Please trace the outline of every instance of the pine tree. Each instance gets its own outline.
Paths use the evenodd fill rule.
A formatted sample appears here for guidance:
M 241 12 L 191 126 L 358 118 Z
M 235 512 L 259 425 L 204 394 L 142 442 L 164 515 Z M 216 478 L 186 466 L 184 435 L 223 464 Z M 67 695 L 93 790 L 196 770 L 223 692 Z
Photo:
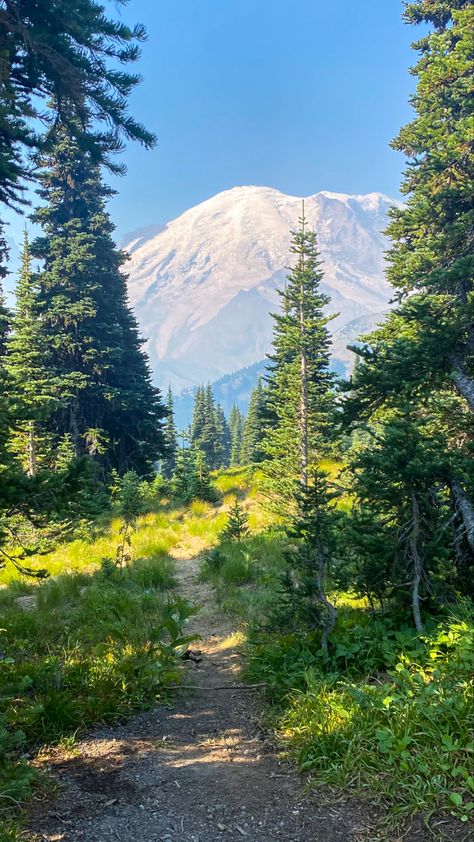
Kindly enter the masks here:
M 262 445 L 264 437 L 264 425 L 265 393 L 261 379 L 259 378 L 256 386 L 251 395 L 248 413 L 243 428 L 242 440 L 240 458 L 240 464 L 247 465 L 260 462 L 263 458 Z
M 229 428 L 231 436 L 231 445 L 230 466 L 235 467 L 241 465 L 241 452 L 243 432 L 244 422 L 244 417 L 236 404 L 235 403 L 232 407 L 229 418 Z
M 193 417 L 191 428 L 191 444 L 194 449 L 202 451 L 209 467 L 212 470 L 221 466 L 218 464 L 221 445 L 216 424 L 215 404 L 210 384 L 207 387 L 201 386 L 196 390 Z
M 354 523 L 354 542 L 360 580 L 367 592 L 396 599 L 410 581 L 413 614 L 416 626 L 421 629 L 420 600 L 454 589 L 470 592 L 474 563 L 474 332 L 471 300 L 474 288 L 474 255 L 472 247 L 472 187 L 474 175 L 474 152 L 470 139 L 471 110 L 469 93 L 474 69 L 472 46 L 474 10 L 470 1 L 448 4 L 438 0 L 407 3 L 405 18 L 412 23 L 428 22 L 433 28 L 414 46 L 422 52 L 414 71 L 418 78 L 414 120 L 402 129 L 393 146 L 411 160 L 402 189 L 408 196 L 406 207 L 394 210 L 388 232 L 392 239 L 388 275 L 400 304 L 379 329 L 372 333 L 356 351 L 358 356 L 345 417 L 356 427 L 364 424 L 372 432 L 364 447 L 352 457 L 358 501 Z M 415 442 L 417 451 L 408 458 L 404 455 Z M 372 532 L 366 531 L 372 517 Z M 418 538 L 413 542 L 413 526 Z
M 135 318 L 128 305 L 125 276 L 120 272 L 126 257 L 117 250 L 112 239 L 113 227 L 105 209 L 104 198 L 113 193 L 101 182 L 100 173 L 89 153 L 83 152 L 64 126 L 55 129 L 56 142 L 54 150 L 43 162 L 40 194 L 45 204 L 35 212 L 34 220 L 42 227 L 44 234 L 33 243 L 34 254 L 44 261 L 35 308 L 40 314 L 45 343 L 43 349 L 43 365 L 49 373 L 51 393 L 61 395 L 61 405 L 49 418 L 48 425 L 52 435 L 59 441 L 66 433 L 71 436 L 77 456 L 93 451 L 98 454 L 97 441 L 106 442 L 105 452 L 99 459 L 107 469 L 117 467 L 121 473 L 132 468 L 140 474 L 147 473 L 164 448 L 161 420 L 166 415 L 157 389 L 152 386 L 150 372 Z
M 190 502 L 193 498 L 195 480 L 194 461 L 194 454 L 191 448 L 185 447 L 184 442 L 177 452 L 175 469 L 172 477 L 171 486 L 173 494 L 177 499 L 185 503 Z
M 171 387 L 169 387 L 167 395 L 166 408 L 167 413 L 164 428 L 164 442 L 166 455 L 162 463 L 162 471 L 163 475 L 166 479 L 170 479 L 174 472 L 176 464 L 176 459 L 178 448 L 177 432 L 174 417 L 174 402 Z
M 280 294 L 282 301 L 282 311 L 274 316 L 274 331 L 273 350 L 267 373 L 267 401 L 273 421 L 266 432 L 263 448 L 267 458 L 264 464 L 268 487 L 287 513 L 293 510 L 297 495 L 308 486 L 308 471 L 310 464 L 317 464 L 328 452 L 334 417 L 333 377 L 329 368 L 330 337 L 327 325 L 331 318 L 322 311 L 329 303 L 329 299 L 321 290 L 322 275 L 315 232 L 307 229 L 303 208 L 299 231 L 293 233 L 291 252 L 296 258 L 296 264 L 287 277 L 286 287 Z
M 223 539 L 229 541 L 235 541 L 239 543 L 243 541 L 247 537 L 249 533 L 248 516 L 245 510 L 237 499 L 236 499 L 230 510 L 226 526 L 222 534 Z
M 212 485 L 209 467 L 206 460 L 205 454 L 199 449 L 192 450 L 193 467 L 193 471 L 191 489 L 191 499 L 196 499 L 214 503 L 215 497 L 215 492 Z
M 214 423 L 216 430 L 216 468 L 221 468 L 228 467 L 230 461 L 231 449 L 231 435 L 228 423 L 221 405 L 216 403 L 214 413 Z
M 25 229 L 22 256 L 22 263 L 16 291 L 16 306 L 9 338 L 6 365 L 16 397 L 15 418 L 12 447 L 30 476 L 36 476 L 38 466 L 46 466 L 48 461 L 48 449 L 42 429 L 43 423 L 59 400 L 59 396 L 51 386 L 50 373 L 45 369 L 44 358 L 44 349 L 50 339 L 45 333 L 38 306 L 38 278 L 33 273 L 31 267 L 31 255 L 28 235 Z
M 332 559 L 329 552 L 332 515 L 327 479 L 319 467 L 321 460 L 329 453 L 334 415 L 333 376 L 329 369 L 330 338 L 327 325 L 331 318 L 323 313 L 330 300 L 321 291 L 322 276 L 315 232 L 307 229 L 303 206 L 299 231 L 293 232 L 291 250 L 297 259 L 295 265 L 288 275 L 285 289 L 281 293 L 282 311 L 274 316 L 274 352 L 271 357 L 267 378 L 267 400 L 272 423 L 267 427 L 263 448 L 266 458 L 263 464 L 267 492 L 275 501 L 280 512 L 288 521 L 290 535 L 296 533 L 299 540 L 298 552 L 294 556 L 288 583 L 293 591 L 296 578 L 298 598 L 305 606 L 305 612 L 317 612 L 322 628 L 322 645 L 327 648 L 327 637 L 335 621 L 335 610 L 325 595 L 325 577 Z M 306 557 L 306 564 L 301 564 L 301 557 Z
M 2 57 L 2 71 L 0 79 L 0 118 L 2 129 L 0 140 L 0 203 L 17 204 L 22 202 L 21 189 L 31 177 L 31 170 L 22 151 L 43 146 L 45 138 L 39 130 L 42 124 L 47 126 L 66 121 L 82 149 L 88 150 L 95 161 L 105 161 L 118 172 L 122 169 L 111 163 L 110 154 L 121 150 L 121 137 L 138 140 L 149 148 L 154 142 L 154 137 L 130 116 L 128 109 L 128 97 L 140 80 L 139 76 L 126 70 L 123 66 L 139 59 L 139 43 L 147 37 L 143 26 L 128 27 L 125 23 L 107 18 L 101 5 L 92 0 L 38 0 L 9 0 L 0 7 L 0 53 Z M 47 140 L 51 143 L 55 140 L 51 135 Z M 117 72 L 117 61 L 122 68 Z

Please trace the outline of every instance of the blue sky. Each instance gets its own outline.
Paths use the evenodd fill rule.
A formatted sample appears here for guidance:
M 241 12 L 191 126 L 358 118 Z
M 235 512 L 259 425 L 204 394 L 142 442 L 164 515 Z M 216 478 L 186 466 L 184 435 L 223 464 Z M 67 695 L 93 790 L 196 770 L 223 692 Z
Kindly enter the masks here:
M 123 156 L 128 168 L 127 176 L 111 182 L 121 192 L 109 205 L 120 236 L 143 225 L 163 223 L 193 205 L 222 190 L 240 184 L 264 184 L 298 195 L 308 195 L 322 189 L 353 193 L 378 191 L 397 196 L 404 158 L 389 148 L 390 140 L 411 114 L 407 99 L 415 84 L 407 69 L 416 60 L 409 43 L 417 37 L 413 28 L 401 23 L 402 0 L 339 0 L 332 2 L 314 0 L 196 0 L 131 0 L 123 10 L 110 1 L 109 10 L 130 22 L 145 22 L 149 36 L 138 67 L 145 80 L 132 97 L 131 109 L 158 137 L 157 148 L 148 152 L 132 144 Z M 22 225 L 18 219 L 10 232 L 16 236 Z

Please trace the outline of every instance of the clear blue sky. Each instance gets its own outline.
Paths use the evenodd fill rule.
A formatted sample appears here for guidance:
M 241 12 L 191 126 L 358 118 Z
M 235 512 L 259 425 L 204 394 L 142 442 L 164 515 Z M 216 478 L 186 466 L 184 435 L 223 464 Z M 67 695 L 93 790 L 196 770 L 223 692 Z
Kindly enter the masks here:
M 403 160 L 388 144 L 411 113 L 407 100 L 415 82 L 407 71 L 416 58 L 409 46 L 417 31 L 401 22 L 402 0 L 299 0 L 143 0 L 133 0 L 122 10 L 112 1 L 107 5 L 114 15 L 121 14 L 127 22 L 143 21 L 149 34 L 138 68 L 145 79 L 132 98 L 133 113 L 158 135 L 158 146 L 149 153 L 134 143 L 123 155 L 129 174 L 112 182 L 121 193 L 109 205 L 120 235 L 141 226 L 164 222 L 219 191 L 240 184 L 265 184 L 293 194 L 307 195 L 323 189 L 354 193 L 378 191 L 397 196 Z

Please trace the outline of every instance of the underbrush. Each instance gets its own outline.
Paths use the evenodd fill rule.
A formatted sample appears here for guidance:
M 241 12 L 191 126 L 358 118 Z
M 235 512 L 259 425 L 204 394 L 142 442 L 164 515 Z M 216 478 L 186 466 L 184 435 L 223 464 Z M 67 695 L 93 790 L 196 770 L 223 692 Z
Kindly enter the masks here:
M 379 829 L 384 838 L 393 839 L 397 825 L 421 815 L 428 823 L 432 816 L 447 816 L 469 834 L 474 817 L 474 610 L 470 604 L 459 607 L 454 615 L 428 619 L 423 636 L 401 619 L 373 615 L 364 601 L 349 594 L 332 594 L 339 607 L 338 623 L 329 640 L 329 657 L 321 650 L 319 630 L 282 633 L 272 622 L 279 599 L 284 564 L 284 532 L 274 525 L 239 542 L 222 542 L 205 558 L 201 575 L 213 584 L 221 607 L 241 619 L 246 629 L 247 666 L 244 675 L 250 683 L 267 683 L 267 718 L 301 769 L 309 773 L 312 784 L 364 797 L 384 807 L 385 829 Z
M 161 591 L 172 583 L 170 560 L 164 563 L 148 559 L 129 569 L 108 575 L 98 572 L 93 576 L 77 575 L 60 577 L 31 590 L 30 603 L 19 602 L 14 593 L 3 591 L 0 598 L 2 617 L 2 654 L 0 696 L 0 809 L 22 801 L 35 776 L 33 771 L 18 757 L 28 751 L 71 735 L 94 723 L 111 722 L 152 703 L 162 694 L 162 688 L 178 679 L 176 650 L 188 643 L 183 631 L 191 609 L 179 598 L 167 599 Z
M 281 536 L 276 529 L 262 533 L 252 534 L 240 542 L 222 541 L 204 557 L 201 576 L 215 587 L 217 597 L 221 610 L 227 613 L 234 614 L 247 623 L 255 623 L 270 609 L 275 597 L 275 588 L 283 563 Z
M 469 609 L 439 623 L 433 623 L 424 636 L 416 636 L 410 628 L 397 630 L 386 621 L 372 619 L 360 609 L 343 613 L 331 638 L 330 658 L 326 660 L 320 648 L 318 633 L 282 636 L 254 635 L 250 648 L 249 680 L 267 682 L 272 721 L 302 770 L 309 771 L 314 785 L 324 784 L 377 799 L 389 809 L 389 821 L 409 819 L 420 812 L 427 820 L 433 813 L 449 813 L 465 825 L 474 819 L 474 776 L 472 762 L 474 754 L 474 612 Z
M 193 609 L 176 596 L 170 596 L 176 562 L 169 554 L 178 548 L 190 554 L 215 544 L 226 520 L 226 511 L 196 500 L 189 509 L 163 499 L 159 508 L 155 500 L 153 510 L 139 516 L 131 536 L 131 562 L 121 569 L 114 566 L 115 551 L 121 535 L 119 518 L 101 519 L 91 536 L 65 542 L 48 554 L 30 558 L 29 566 L 46 568 L 51 577 L 42 583 L 21 576 L 10 568 L 1 571 L 3 586 L 0 590 L 0 820 L 8 820 L 26 797 L 37 776 L 28 762 L 42 746 L 70 739 L 83 729 L 99 723 L 115 721 L 156 702 L 178 678 L 179 671 L 177 655 L 186 644 L 185 623 Z

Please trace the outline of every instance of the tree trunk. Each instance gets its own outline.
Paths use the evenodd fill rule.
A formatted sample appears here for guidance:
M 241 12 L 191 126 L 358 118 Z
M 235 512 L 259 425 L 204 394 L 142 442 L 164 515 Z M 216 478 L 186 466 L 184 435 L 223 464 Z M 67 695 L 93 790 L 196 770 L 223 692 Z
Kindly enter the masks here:
M 453 369 L 453 382 L 458 392 L 467 402 L 472 412 L 474 412 L 474 380 L 465 373 L 465 372 L 459 363 L 457 361 Z
M 36 433 L 34 420 L 31 420 L 28 425 L 28 441 L 27 445 L 28 463 L 27 475 L 30 477 L 36 476 L 37 469 L 36 446 Z
M 307 359 L 305 337 L 304 289 L 301 281 L 300 294 L 300 341 L 301 345 L 300 358 L 300 409 L 299 414 L 300 436 L 300 477 L 301 485 L 305 490 L 308 486 L 308 400 L 307 377 Z M 301 273 L 303 278 L 305 265 L 304 260 L 304 253 L 301 254 Z M 302 232 L 304 233 L 305 222 L 304 211 L 304 201 L 303 199 L 302 214 Z
M 305 490 L 308 486 L 308 418 L 307 395 L 307 363 L 305 350 L 301 354 L 301 385 L 300 408 L 300 453 L 301 483 Z
M 419 544 L 420 538 L 420 516 L 418 502 L 415 494 L 412 490 L 411 494 L 412 524 L 410 532 L 409 543 L 411 557 L 413 564 L 413 576 L 411 588 L 412 606 L 413 615 L 416 629 L 419 633 L 423 631 L 423 624 L 421 616 L 420 603 L 420 587 L 423 577 L 423 564 L 420 552 Z
M 466 493 L 460 481 L 455 478 L 450 485 L 455 503 L 461 517 L 463 524 L 467 541 L 472 552 L 474 553 L 474 505 Z

